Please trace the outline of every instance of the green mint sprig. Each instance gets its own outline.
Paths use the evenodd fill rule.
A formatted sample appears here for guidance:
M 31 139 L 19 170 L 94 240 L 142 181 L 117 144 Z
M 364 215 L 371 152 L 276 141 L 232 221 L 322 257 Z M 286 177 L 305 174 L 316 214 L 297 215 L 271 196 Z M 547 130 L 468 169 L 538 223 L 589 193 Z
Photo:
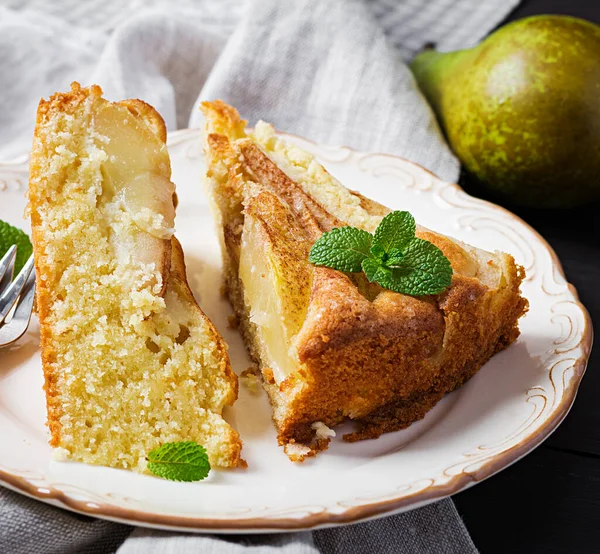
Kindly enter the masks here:
M 14 269 L 14 275 L 17 275 L 30 257 L 32 253 L 32 245 L 27 234 L 21 230 L 12 226 L 6 222 L 0 220 L 0 259 L 5 254 L 12 245 L 17 245 L 17 251 Z
M 414 218 L 408 211 L 395 211 L 384 217 L 373 235 L 363 230 L 349 226 L 335 229 L 322 235 L 312 246 L 308 259 L 311 263 L 345 272 L 358 272 L 363 271 L 370 282 L 375 282 L 384 288 L 408 295 L 417 296 L 438 294 L 450 286 L 453 272 L 450 262 L 439 248 L 430 242 L 416 237 L 416 226 Z
M 159 447 L 151 451 L 147 457 L 148 463 L 147 468 L 153 474 L 168 480 L 190 482 L 202 480 L 207 477 L 211 468 L 206 451 L 204 447 L 192 441 L 183 441 L 165 443 Z

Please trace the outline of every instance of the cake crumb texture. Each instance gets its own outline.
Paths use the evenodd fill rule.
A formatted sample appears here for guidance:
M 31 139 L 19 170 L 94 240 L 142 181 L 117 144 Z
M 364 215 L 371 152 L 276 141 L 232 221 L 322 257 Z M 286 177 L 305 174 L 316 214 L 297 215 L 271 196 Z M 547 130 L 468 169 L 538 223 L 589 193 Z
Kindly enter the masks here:
M 187 283 L 182 249 L 173 234 L 174 199 L 164 122 L 153 108 L 136 99 L 114 104 L 103 99 L 100 87 L 82 88 L 75 82 L 70 93 L 60 93 L 40 102 L 31 156 L 29 198 L 37 279 L 37 305 L 41 328 L 41 345 L 51 444 L 72 459 L 83 462 L 144 471 L 148 452 L 166 442 L 192 440 L 204 446 L 214 467 L 242 466 L 240 436 L 221 416 L 223 408 L 232 404 L 237 396 L 237 379 L 230 366 L 226 344 L 195 301 Z

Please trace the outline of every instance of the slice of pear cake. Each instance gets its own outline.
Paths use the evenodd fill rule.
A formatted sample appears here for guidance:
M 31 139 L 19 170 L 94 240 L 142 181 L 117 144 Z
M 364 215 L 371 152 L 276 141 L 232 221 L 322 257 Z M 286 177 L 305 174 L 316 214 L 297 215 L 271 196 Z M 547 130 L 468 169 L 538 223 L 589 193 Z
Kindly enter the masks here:
M 183 252 L 173 233 L 175 202 L 164 122 L 154 109 L 138 99 L 115 103 L 103 99 L 100 87 L 82 88 L 75 82 L 70 93 L 58 93 L 39 105 L 30 168 L 29 198 L 37 279 L 37 307 L 41 328 L 41 347 L 51 444 L 76 461 L 144 471 L 148 453 L 165 442 L 194 441 L 206 447 L 211 466 L 232 467 L 242 465 L 240 435 L 222 418 L 222 410 L 237 398 L 237 379 L 230 366 L 225 342 L 195 301 L 186 280 Z
M 354 431 L 343 438 L 350 441 L 378 437 L 381 433 L 402 429 L 424 416 L 443 396 L 468 380 L 491 356 L 514 341 L 518 335 L 518 320 L 528 306 L 518 290 L 525 273 L 510 255 L 497 252 L 493 254 L 419 227 L 416 235 L 438 246 L 453 265 L 452 285 L 437 296 L 415 297 L 392 292 L 367 281 L 363 274 L 347 274 L 308 263 L 309 250 L 323 232 L 349 225 L 373 232 L 389 209 L 343 187 L 307 152 L 278 138 L 270 125 L 260 121 L 251 133 L 235 109 L 220 101 L 203 103 L 202 109 L 206 117 L 205 150 L 207 161 L 207 184 L 223 250 L 225 286 L 249 351 L 257 364 L 271 402 L 279 442 L 295 462 L 326 448 L 333 432 L 330 428 L 349 418 L 356 422 Z

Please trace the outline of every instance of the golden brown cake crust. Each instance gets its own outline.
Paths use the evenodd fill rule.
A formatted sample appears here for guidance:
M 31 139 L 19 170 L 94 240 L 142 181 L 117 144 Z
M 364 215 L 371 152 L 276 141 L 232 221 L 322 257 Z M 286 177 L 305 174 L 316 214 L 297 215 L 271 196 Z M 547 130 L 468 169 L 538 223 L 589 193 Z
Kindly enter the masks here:
M 64 414 L 58 386 L 57 356 L 53 346 L 53 329 L 48 322 L 53 300 L 52 291 L 60 276 L 54 267 L 46 263 L 45 251 L 49 244 L 37 207 L 46 202 L 45 180 L 48 158 L 53 154 L 45 149 L 43 130 L 57 114 L 76 115 L 88 98 L 93 97 L 101 99 L 102 89 L 95 85 L 84 89 L 77 83 L 73 83 L 70 92 L 55 94 L 47 100 L 42 99 L 39 104 L 30 165 L 30 185 L 28 193 L 32 225 L 32 238 L 35 254 L 35 270 L 38 277 L 36 285 L 36 303 L 40 324 L 41 353 L 47 409 L 47 424 L 51 435 L 50 445 L 55 447 L 61 445 L 61 419 Z M 207 323 L 209 332 L 213 335 L 220 362 L 219 372 L 230 385 L 222 405 L 231 406 L 238 397 L 238 380 L 231 367 L 226 344 L 214 326 L 204 314 L 196 302 L 187 281 L 183 250 L 176 238 L 164 239 L 168 244 L 167 255 L 161 269 L 163 280 L 160 296 L 164 296 L 167 286 L 177 290 L 181 298 Z M 116 103 L 125 107 L 154 135 L 166 144 L 166 128 L 163 120 L 156 110 L 141 100 L 132 99 Z M 226 453 L 227 459 L 222 465 L 226 467 L 245 467 L 246 463 L 241 457 L 242 442 L 238 433 L 230 426 Z
M 265 387 L 273 405 L 273 415 L 280 445 L 305 445 L 309 448 L 302 454 L 293 453 L 289 457 L 296 462 L 325 448 L 328 440 L 316 440 L 314 424 L 319 421 L 331 427 L 349 418 L 356 422 L 356 431 L 343 437 L 350 441 L 377 437 L 382 433 L 401 429 L 421 418 L 447 393 L 462 385 L 495 353 L 512 343 L 518 336 L 518 319 L 527 311 L 527 301 L 519 294 L 524 272 L 509 255 L 474 251 L 454 240 L 420 227 L 416 235 L 436 244 L 450 260 L 454 273 L 451 287 L 435 297 L 409 297 L 366 284 L 361 277 L 307 264 L 308 278 L 299 270 L 294 274 L 311 288 L 304 322 L 292 342 L 297 354 L 297 370 L 278 385 L 273 378 L 273 372 L 260 354 L 259 339 L 244 299 L 244 287 L 238 275 L 240 229 L 234 234 L 224 233 L 225 250 L 224 263 L 226 287 L 249 352 L 261 369 Z M 274 222 L 256 210 L 256 203 L 269 204 L 269 194 L 286 203 L 312 243 L 322 232 L 347 224 L 310 194 L 278 166 L 273 153 L 239 130 L 245 123 L 233 109 L 218 101 L 202 105 L 209 122 L 206 145 L 213 196 L 241 199 L 246 217 L 251 216 L 271 228 L 290 228 L 281 209 L 273 211 Z M 351 193 L 370 216 L 385 216 L 389 209 L 357 193 Z M 211 173 L 219 162 L 226 167 L 229 173 Z M 488 271 L 502 275 L 497 284 L 489 285 L 495 278 L 485 276 Z

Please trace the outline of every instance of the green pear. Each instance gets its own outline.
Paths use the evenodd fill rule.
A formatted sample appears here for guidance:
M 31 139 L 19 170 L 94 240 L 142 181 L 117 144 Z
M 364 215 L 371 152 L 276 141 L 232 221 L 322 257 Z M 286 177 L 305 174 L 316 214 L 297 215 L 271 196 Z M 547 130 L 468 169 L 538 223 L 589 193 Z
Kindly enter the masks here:
M 433 108 L 452 148 L 467 170 L 483 185 L 508 201 L 523 205 L 554 208 L 569 207 L 600 199 L 600 26 L 572 17 L 544 15 L 519 20 L 500 28 L 474 48 L 448 53 L 427 50 L 418 55 L 412 63 L 412 70 L 421 89 Z

